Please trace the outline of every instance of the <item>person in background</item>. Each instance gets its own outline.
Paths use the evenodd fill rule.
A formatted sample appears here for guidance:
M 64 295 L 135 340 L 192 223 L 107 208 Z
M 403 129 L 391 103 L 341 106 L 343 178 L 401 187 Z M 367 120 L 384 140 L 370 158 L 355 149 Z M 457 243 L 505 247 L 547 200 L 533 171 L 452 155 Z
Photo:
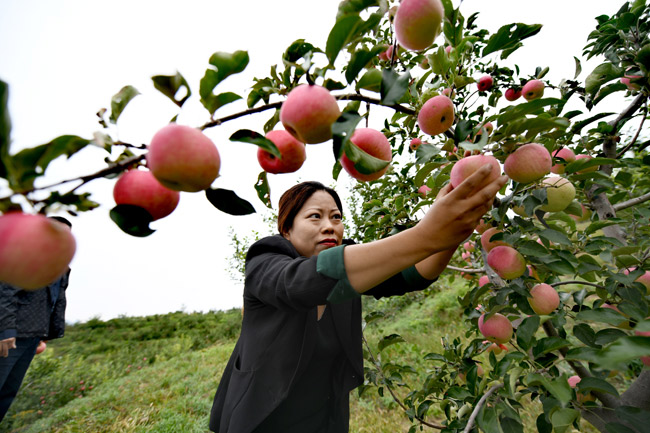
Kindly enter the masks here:
M 16 396 L 31 362 L 41 341 L 49 340 L 64 337 L 66 298 L 65 292 L 68 284 L 70 268 L 59 279 L 41 289 L 27 291 L 0 281 L 0 421 L 1 423 Z M 51 218 L 71 227 L 71 223 L 63 217 L 51 217 Z
M 287 190 L 280 199 L 278 213 L 278 234 L 261 239 L 251 246 L 246 257 L 242 328 L 240 336 L 222 376 L 214 398 L 209 427 L 212 432 L 225 433 L 344 433 L 349 431 L 349 392 L 363 383 L 363 369 L 360 295 L 393 296 L 427 288 L 446 267 L 458 245 L 470 235 L 482 216 L 490 209 L 496 194 L 508 179 L 504 176 L 488 182 L 489 166 L 485 166 L 454 189 L 449 186 L 444 187 L 423 219 L 415 226 L 390 237 L 365 244 L 357 244 L 343 238 L 342 205 L 337 192 L 317 182 L 303 182 Z

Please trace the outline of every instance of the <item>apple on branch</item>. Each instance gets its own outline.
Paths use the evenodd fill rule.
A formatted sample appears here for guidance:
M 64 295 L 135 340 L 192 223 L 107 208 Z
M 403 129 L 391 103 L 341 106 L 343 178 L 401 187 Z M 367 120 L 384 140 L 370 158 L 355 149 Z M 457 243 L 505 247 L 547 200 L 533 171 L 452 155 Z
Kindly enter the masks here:
M 454 119 L 454 105 L 450 98 L 444 95 L 439 95 L 431 98 L 426 101 L 418 114 L 417 121 L 421 130 L 427 134 L 431 135 L 435 135 L 443 133 L 449 129 L 453 125 Z
M 530 291 L 530 298 L 528 298 L 528 302 L 535 313 L 539 315 L 548 315 L 557 309 L 560 303 L 560 299 L 556 290 L 548 284 L 542 283 L 534 286 Z
M 528 101 L 530 101 L 541 98 L 544 93 L 545 84 L 540 80 L 530 80 L 523 86 L 522 91 L 522 96 Z
M 546 212 L 557 212 L 562 211 L 568 207 L 575 197 L 576 193 L 575 187 L 573 185 L 568 179 L 557 176 L 550 176 L 542 181 L 542 186 L 546 188 L 547 196 L 547 204 L 540 206 L 540 209 Z
M 482 335 L 488 340 L 494 343 L 501 344 L 507 343 L 511 338 L 513 334 L 513 328 L 511 322 L 503 315 L 499 313 L 495 313 L 486 320 L 484 314 L 481 315 L 478 320 L 478 328 Z
M 260 165 L 266 172 L 275 174 L 284 173 L 291 173 L 297 171 L 303 164 L 306 159 L 306 155 L 305 144 L 299 141 L 287 131 L 283 130 L 274 130 L 268 132 L 265 137 L 274 143 L 281 155 L 280 159 L 260 147 L 257 152 L 257 158 Z
M 510 88 L 505 91 L 505 99 L 511 102 L 515 101 L 521 97 L 522 95 L 522 89 L 520 89 Z
M 172 213 L 178 205 L 180 198 L 180 193 L 165 187 L 156 179 L 150 171 L 132 169 L 122 174 L 114 185 L 113 192 L 113 196 L 117 205 L 131 205 L 140 207 L 147 211 L 151 216 L 153 221 L 160 219 Z
M 487 260 L 489 266 L 502 278 L 508 280 L 512 280 L 520 277 L 525 274 L 526 264 L 524 257 L 514 248 L 509 246 L 496 246 L 488 253 Z
M 553 157 L 561 159 L 566 163 L 574 162 L 576 160 L 576 156 L 574 152 L 570 148 L 566 147 L 563 147 L 557 151 L 554 151 L 552 155 Z M 555 164 L 551 167 L 551 172 L 558 174 L 563 174 L 565 171 L 565 163 L 559 163 Z
M 552 159 L 550 154 L 546 148 L 540 144 L 534 143 L 528 143 L 518 148 L 506 158 L 504 165 L 504 170 L 508 177 L 514 181 L 521 183 L 529 183 L 542 178 L 551 171 L 552 163 Z
M 392 152 L 390 144 L 388 140 L 383 133 L 371 128 L 361 128 L 355 130 L 350 138 L 350 142 L 366 153 L 374 157 L 388 162 L 392 160 Z M 361 173 L 355 167 L 355 162 L 349 159 L 345 153 L 341 157 L 340 161 L 344 170 L 354 178 L 360 181 L 369 181 L 379 179 L 388 169 L 389 165 L 378 171 L 371 173 Z
M 394 25 L 396 37 L 400 45 L 409 50 L 416 51 L 427 49 L 433 42 L 440 32 L 442 21 L 444 17 L 444 9 L 441 0 L 402 0 L 398 7 L 394 20 Z
M 286 130 L 299 141 L 308 144 L 317 144 L 327 141 L 332 138 L 331 126 L 337 120 L 341 113 L 336 100 L 326 88 L 313 84 L 302 84 L 291 90 L 280 108 L 280 120 Z
M 478 91 L 487 91 L 491 89 L 493 85 L 493 78 L 489 75 L 483 75 L 479 80 L 477 84 L 477 87 Z

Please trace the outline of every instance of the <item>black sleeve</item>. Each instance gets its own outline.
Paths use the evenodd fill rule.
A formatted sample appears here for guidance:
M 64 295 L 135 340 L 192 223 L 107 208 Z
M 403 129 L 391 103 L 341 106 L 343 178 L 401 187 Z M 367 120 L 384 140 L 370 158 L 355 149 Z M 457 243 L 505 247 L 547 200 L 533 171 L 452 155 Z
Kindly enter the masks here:
M 66 295 L 66 290 L 68 286 L 70 270 L 68 270 L 61 278 L 59 294 L 50 317 L 48 336 L 48 340 L 50 340 L 63 337 L 65 329 L 65 312 L 67 304 Z
M 6 283 L 0 282 L 0 340 L 16 337 L 17 333 L 16 317 L 17 307 L 17 293 L 19 289 Z

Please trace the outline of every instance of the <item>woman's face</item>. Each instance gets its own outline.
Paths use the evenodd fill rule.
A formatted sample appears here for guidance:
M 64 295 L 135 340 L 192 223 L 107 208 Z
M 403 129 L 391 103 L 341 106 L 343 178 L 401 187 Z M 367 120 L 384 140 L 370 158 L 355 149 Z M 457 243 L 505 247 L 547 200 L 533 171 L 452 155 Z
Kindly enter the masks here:
M 291 229 L 284 235 L 302 256 L 309 257 L 317 255 L 324 250 L 341 244 L 344 229 L 341 217 L 341 213 L 331 195 L 327 191 L 320 190 L 312 194 L 295 216 Z

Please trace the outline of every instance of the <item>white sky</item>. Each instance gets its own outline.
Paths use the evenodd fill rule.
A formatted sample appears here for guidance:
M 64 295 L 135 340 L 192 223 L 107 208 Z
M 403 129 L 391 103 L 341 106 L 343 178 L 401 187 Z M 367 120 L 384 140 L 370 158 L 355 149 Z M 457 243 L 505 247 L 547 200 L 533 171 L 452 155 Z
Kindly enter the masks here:
M 109 108 L 111 96 L 129 83 L 142 93 L 126 108 L 114 131 L 123 142 L 145 143 L 178 112 L 175 105 L 152 87 L 151 75 L 172 75 L 178 70 L 185 76 L 196 96 L 186 103 L 178 121 L 195 127 L 206 122 L 209 116 L 198 100 L 198 84 L 214 51 L 248 50 L 251 61 L 244 73 L 228 78 L 217 90 L 232 91 L 246 97 L 253 78 L 266 76 L 272 65 L 280 63 L 282 53 L 292 41 L 302 38 L 324 50 L 327 36 L 334 23 L 339 0 L 308 2 L 302 0 L 254 1 L 144 0 L 1 0 L 0 5 L 0 78 L 10 84 L 10 114 L 13 122 L 12 151 L 45 143 L 62 134 L 73 134 L 88 138 L 99 129 L 95 114 L 102 107 Z M 203 311 L 241 307 L 242 287 L 229 279 L 226 260 L 232 253 L 228 228 L 232 225 L 242 237 L 253 229 L 266 230 L 261 213 L 264 209 L 253 187 L 259 173 L 255 146 L 227 140 L 234 131 L 244 128 L 262 131 L 262 125 L 272 115 L 271 111 L 247 117 L 207 131 L 220 151 L 222 162 L 221 176 L 213 186 L 233 190 L 253 204 L 259 213 L 239 218 L 220 213 L 207 202 L 203 193 L 182 193 L 179 206 L 172 215 L 151 224 L 157 232 L 146 238 L 135 238 L 121 232 L 109 218 L 114 180 L 96 180 L 84 188 L 103 206 L 72 219 L 77 245 L 68 292 L 67 321 L 85 321 L 94 316 L 106 320 L 121 315 L 148 315 L 180 310 Z M 609 0 L 535 1 L 497 1 L 465 0 L 461 8 L 466 17 L 479 10 L 479 26 L 495 32 L 501 25 L 517 22 L 545 24 L 541 32 L 508 59 L 507 65 L 519 64 L 523 73 L 533 74 L 536 65 L 552 67 L 548 79 L 574 78 L 574 55 L 579 57 L 596 15 L 614 13 L 622 3 Z M 333 162 L 331 143 L 308 146 L 306 164 L 294 175 L 269 175 L 274 204 L 283 190 L 298 180 L 317 180 L 333 185 L 330 173 Z M 88 148 L 68 161 L 56 160 L 45 184 L 97 171 L 103 167 L 104 150 Z M 245 109 L 243 104 L 234 103 L 217 111 L 217 117 Z M 343 172 L 336 186 L 341 193 L 352 180 Z M 582 79 L 598 63 L 583 64 Z M 0 196 L 5 196 L 6 185 L 0 182 Z

